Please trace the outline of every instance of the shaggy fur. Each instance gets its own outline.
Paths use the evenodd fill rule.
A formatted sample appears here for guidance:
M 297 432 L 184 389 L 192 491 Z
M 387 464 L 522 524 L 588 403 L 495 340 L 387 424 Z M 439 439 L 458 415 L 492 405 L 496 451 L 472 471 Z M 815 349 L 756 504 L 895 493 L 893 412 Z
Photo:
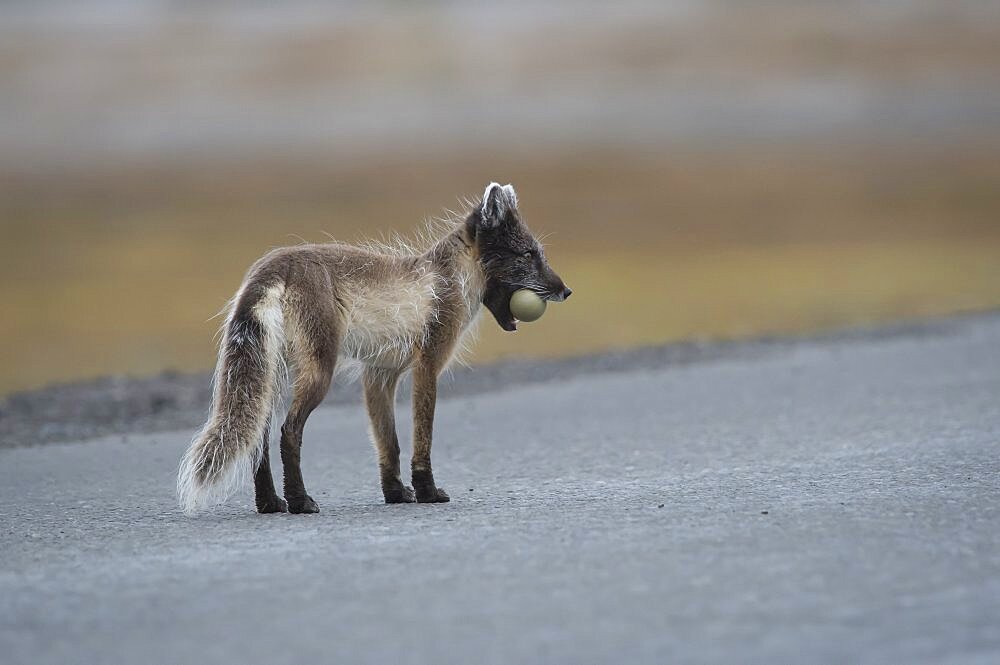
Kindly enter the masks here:
M 308 416 L 325 397 L 336 369 L 347 366 L 362 377 L 373 442 L 377 450 L 384 498 L 388 502 L 445 502 L 450 498 L 434 483 L 430 455 L 437 378 L 453 358 L 484 303 L 502 328 L 515 331 L 517 323 L 509 311 L 509 297 L 518 288 L 530 288 L 549 300 L 562 300 L 571 293 L 548 265 L 541 247 L 521 220 L 514 188 L 490 183 L 481 201 L 462 217 L 446 222 L 424 250 L 376 245 L 358 247 L 336 243 L 303 245 L 271 251 L 252 266 L 230 306 L 223 330 L 210 417 L 182 459 L 177 486 L 181 506 L 187 513 L 223 501 L 253 475 L 258 512 L 318 512 L 318 506 L 305 491 L 300 468 L 301 435 Z M 395 390 L 402 372 L 413 370 L 413 422 L 412 488 L 402 484 L 394 412 Z M 285 499 L 278 498 L 271 475 L 267 441 L 271 416 L 290 375 L 291 403 L 280 433 Z

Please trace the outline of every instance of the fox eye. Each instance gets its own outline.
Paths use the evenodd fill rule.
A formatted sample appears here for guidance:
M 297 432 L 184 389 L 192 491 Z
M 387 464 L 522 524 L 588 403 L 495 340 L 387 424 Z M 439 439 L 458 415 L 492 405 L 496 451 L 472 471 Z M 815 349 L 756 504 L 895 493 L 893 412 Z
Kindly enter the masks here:
M 531 258 L 534 256 L 534 252 L 532 250 L 528 250 L 522 253 L 522 257 L 527 258 Z

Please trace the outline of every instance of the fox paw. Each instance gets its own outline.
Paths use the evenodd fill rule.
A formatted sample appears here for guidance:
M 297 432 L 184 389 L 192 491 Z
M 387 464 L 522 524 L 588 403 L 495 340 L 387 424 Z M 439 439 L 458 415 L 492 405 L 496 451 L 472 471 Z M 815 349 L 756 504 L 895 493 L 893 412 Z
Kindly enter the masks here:
M 414 469 L 412 473 L 413 486 L 415 491 L 415 495 L 417 503 L 442 503 L 451 501 L 449 495 L 442 489 L 437 487 L 434 481 L 433 475 L 430 470 Z
M 444 489 L 436 487 L 432 487 L 422 491 L 416 491 L 416 501 L 419 503 L 442 503 L 449 502 L 450 498 Z
M 256 505 L 258 513 L 262 514 L 279 513 L 284 513 L 288 512 L 288 505 L 285 500 L 275 496 L 259 501 L 258 501 Z
M 316 513 L 320 512 L 318 506 L 314 500 L 307 495 L 302 497 L 290 498 L 288 500 L 288 512 L 295 514 L 303 514 Z
M 383 492 L 385 503 L 389 504 L 410 503 L 416 502 L 416 496 L 413 488 L 400 484 L 390 487 L 383 487 Z

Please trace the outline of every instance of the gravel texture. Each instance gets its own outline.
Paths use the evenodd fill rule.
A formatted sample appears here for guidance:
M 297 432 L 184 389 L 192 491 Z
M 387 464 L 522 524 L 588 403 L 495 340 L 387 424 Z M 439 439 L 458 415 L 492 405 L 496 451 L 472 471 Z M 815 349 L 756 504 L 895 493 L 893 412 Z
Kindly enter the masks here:
M 142 393 L 110 382 L 44 392 L 65 404 L 82 431 L 119 431 L 90 441 L 0 449 L 0 652 L 4 663 L 353 662 L 467 663 L 858 662 L 998 662 L 1000 642 L 1000 316 L 992 314 L 871 332 L 858 332 L 805 340 L 676 346 L 544 364 L 517 363 L 457 374 L 438 410 L 434 455 L 436 476 L 453 498 L 449 505 L 382 505 L 364 414 L 356 405 L 334 403 L 318 410 L 306 429 L 303 466 L 307 486 L 322 508 L 320 515 L 255 515 L 249 493 L 194 519 L 179 514 L 173 498 L 173 472 L 204 406 L 179 399 L 152 416 L 143 407 L 129 429 L 126 407 L 92 415 L 71 394 L 101 402 L 87 390 L 139 399 Z M 8 401 L 4 418 L 25 419 L 38 393 Z M 408 408 L 402 407 L 399 426 L 408 450 Z M 151 387 L 186 383 L 176 376 L 146 383 Z

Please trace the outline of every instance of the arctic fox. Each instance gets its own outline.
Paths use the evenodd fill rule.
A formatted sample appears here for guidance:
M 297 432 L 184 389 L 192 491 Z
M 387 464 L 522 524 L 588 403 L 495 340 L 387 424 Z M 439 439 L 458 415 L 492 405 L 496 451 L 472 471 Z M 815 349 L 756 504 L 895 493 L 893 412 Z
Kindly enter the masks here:
M 447 493 L 435 484 L 430 457 L 438 376 L 447 366 L 484 303 L 503 330 L 515 331 L 517 323 L 508 306 L 512 292 L 526 287 L 547 300 L 564 300 L 572 292 L 549 266 L 541 246 L 521 219 L 516 193 L 510 185 L 489 184 L 480 202 L 447 226 L 425 251 L 351 246 L 337 243 L 309 244 L 275 250 L 262 257 L 250 269 L 233 300 L 223 328 L 210 417 L 182 459 L 177 482 L 180 505 L 187 513 L 223 500 L 253 473 L 257 512 L 315 513 L 320 509 L 304 488 L 299 462 L 305 421 L 327 394 L 338 361 L 359 363 L 373 440 L 377 450 L 382 490 L 386 503 L 450 501 Z M 402 483 L 394 411 L 395 393 L 400 376 L 409 369 L 413 371 L 413 447 L 410 488 Z M 277 495 L 271 474 L 267 442 L 272 411 L 290 375 L 291 403 L 281 431 L 284 500 Z

